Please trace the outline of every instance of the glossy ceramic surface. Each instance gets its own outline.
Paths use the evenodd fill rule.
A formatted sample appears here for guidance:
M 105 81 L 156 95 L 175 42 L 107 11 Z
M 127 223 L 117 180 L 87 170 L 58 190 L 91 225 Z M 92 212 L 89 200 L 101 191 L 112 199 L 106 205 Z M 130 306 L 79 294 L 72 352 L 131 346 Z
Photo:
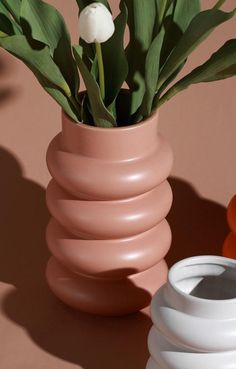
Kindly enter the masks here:
M 166 178 L 170 172 L 173 160 L 172 152 L 167 142 L 158 133 L 158 122 L 156 114 L 142 123 L 127 127 L 110 129 L 93 127 L 83 124 L 76 124 L 62 114 L 62 132 L 54 138 L 48 148 L 47 157 L 48 168 L 53 178 L 47 188 L 46 199 L 52 218 L 47 228 L 46 236 L 48 245 L 53 257 L 47 266 L 47 278 L 51 289 L 63 301 L 73 307 L 87 312 L 105 315 L 118 315 L 137 311 L 148 305 L 155 290 L 165 282 L 167 275 L 167 266 L 163 259 L 168 251 L 171 243 L 171 230 L 165 218 L 170 209 L 172 201 L 172 192 Z
M 231 230 L 231 231 L 225 240 L 224 244 L 223 245 L 223 256 L 232 258 L 236 259 L 236 194 L 231 200 L 228 206 L 227 213 L 227 218 L 229 226 Z
M 196 369 L 200 368 L 213 369 L 236 368 L 236 261 L 226 258 L 214 256 L 200 256 L 186 259 L 173 266 L 169 272 L 168 281 L 153 297 L 151 305 L 151 316 L 154 324 L 149 334 L 148 341 L 148 346 L 151 357 L 145 369 Z

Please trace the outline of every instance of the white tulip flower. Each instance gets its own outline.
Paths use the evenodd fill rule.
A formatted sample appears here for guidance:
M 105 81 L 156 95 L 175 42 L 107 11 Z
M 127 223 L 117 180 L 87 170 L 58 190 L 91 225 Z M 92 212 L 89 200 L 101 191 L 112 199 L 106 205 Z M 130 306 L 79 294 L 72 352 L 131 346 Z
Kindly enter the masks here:
M 79 21 L 79 29 L 80 37 L 88 43 L 103 43 L 107 41 L 113 34 L 115 29 L 113 20 L 112 15 L 106 7 L 102 3 L 94 2 L 83 9 L 80 14 Z

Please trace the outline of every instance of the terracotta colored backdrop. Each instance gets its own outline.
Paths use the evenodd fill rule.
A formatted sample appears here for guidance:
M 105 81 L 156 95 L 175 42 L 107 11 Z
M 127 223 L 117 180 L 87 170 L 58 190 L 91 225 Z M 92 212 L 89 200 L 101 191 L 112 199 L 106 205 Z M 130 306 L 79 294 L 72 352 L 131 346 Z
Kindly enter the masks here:
M 1 171 L 0 186 L 0 369 L 76 369 L 144 369 L 147 358 L 146 339 L 151 323 L 147 313 L 143 312 L 129 317 L 114 319 L 104 319 L 83 314 L 71 310 L 60 303 L 50 293 L 44 280 L 44 270 L 48 255 L 44 238 L 44 231 L 48 218 L 48 214 L 44 204 L 45 188 L 49 178 L 45 163 L 45 154 L 49 142 L 60 129 L 60 109 L 45 93 L 38 84 L 32 74 L 19 62 L 1 50 L 0 55 L 0 167 Z M 196 254 L 220 253 L 221 244 L 227 232 L 227 226 L 225 220 L 225 206 L 236 191 L 235 151 L 236 143 L 236 127 L 235 123 L 236 107 L 235 100 L 236 78 L 221 82 L 191 87 L 163 107 L 160 116 L 160 130 L 168 139 L 172 145 L 175 156 L 175 162 L 170 181 L 174 192 L 174 203 L 169 218 L 173 232 L 173 241 L 172 250 L 168 257 L 169 265 L 181 258 Z M 235 30 L 236 20 L 234 19 L 221 27 L 194 53 L 185 70 L 190 70 L 195 65 L 202 62 L 219 46 L 227 39 L 236 37 Z M 49 0 L 63 13 L 76 43 L 77 35 L 77 10 L 75 0 Z M 232 9 L 236 4 L 235 0 L 228 0 L 224 9 Z M 215 1 L 204 0 L 204 7 L 211 7 Z M 117 7 L 118 0 L 113 0 L 114 9 Z

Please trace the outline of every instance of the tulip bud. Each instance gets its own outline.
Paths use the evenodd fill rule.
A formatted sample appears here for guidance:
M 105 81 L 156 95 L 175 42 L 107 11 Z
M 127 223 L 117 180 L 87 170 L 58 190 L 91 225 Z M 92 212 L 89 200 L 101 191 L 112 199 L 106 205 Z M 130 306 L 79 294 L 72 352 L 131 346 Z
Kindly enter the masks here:
M 101 43 L 105 42 L 113 35 L 115 27 L 113 22 L 112 15 L 106 7 L 101 3 L 94 2 L 83 9 L 84 10 L 80 13 L 79 22 L 79 29 L 80 37 L 88 43 Z

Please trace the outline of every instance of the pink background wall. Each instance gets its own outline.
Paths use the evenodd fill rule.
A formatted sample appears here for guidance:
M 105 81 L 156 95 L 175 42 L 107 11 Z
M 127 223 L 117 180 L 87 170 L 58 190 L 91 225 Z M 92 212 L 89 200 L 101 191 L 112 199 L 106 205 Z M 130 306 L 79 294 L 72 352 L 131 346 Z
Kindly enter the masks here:
M 60 304 L 48 291 L 44 278 L 44 269 L 48 256 L 44 239 L 44 231 L 48 216 L 44 203 L 45 187 L 50 178 L 45 163 L 45 155 L 48 144 L 52 138 L 60 129 L 60 109 L 46 94 L 26 67 L 1 49 L 0 54 L 0 166 L 1 170 L 0 189 L 0 227 L 0 297 L 1 301 L 0 320 L 0 369 L 29 369 L 33 368 L 64 369 L 80 368 L 87 369 L 143 369 L 147 358 L 146 337 L 150 324 L 149 318 L 143 313 L 116 320 L 97 318 L 74 312 Z M 189 255 L 204 253 L 219 253 L 221 245 L 227 231 L 225 220 L 225 206 L 236 191 L 235 149 L 236 145 L 235 102 L 236 78 L 220 82 L 193 86 L 169 102 L 161 109 L 160 120 L 160 130 L 168 139 L 174 149 L 175 161 L 171 181 L 175 199 L 169 218 L 173 231 L 173 246 L 168 258 L 170 264 L 176 260 Z M 204 61 L 211 53 L 227 39 L 236 37 L 236 18 L 223 25 L 194 53 L 187 66 L 185 71 Z M 77 9 L 75 0 L 50 0 L 63 14 L 76 42 L 77 36 Z M 224 8 L 230 11 L 236 4 L 235 0 L 228 0 Z M 204 7 L 211 7 L 215 1 L 204 0 Z M 113 5 L 117 5 L 117 1 L 113 0 Z

